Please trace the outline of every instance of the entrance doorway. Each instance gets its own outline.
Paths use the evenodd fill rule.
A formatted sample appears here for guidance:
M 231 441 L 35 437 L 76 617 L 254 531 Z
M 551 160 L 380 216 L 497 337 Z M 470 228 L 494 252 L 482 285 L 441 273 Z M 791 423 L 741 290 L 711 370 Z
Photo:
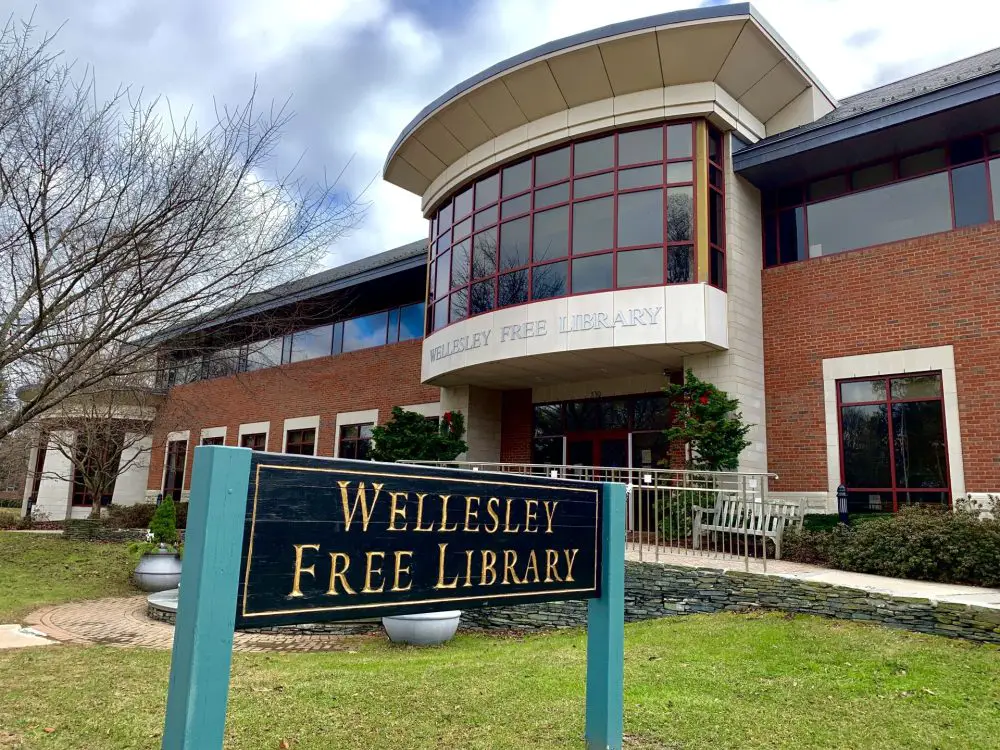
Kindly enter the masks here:
M 582 466 L 616 468 L 628 468 L 628 432 L 621 433 L 580 433 L 567 435 L 567 464 L 574 466 Z

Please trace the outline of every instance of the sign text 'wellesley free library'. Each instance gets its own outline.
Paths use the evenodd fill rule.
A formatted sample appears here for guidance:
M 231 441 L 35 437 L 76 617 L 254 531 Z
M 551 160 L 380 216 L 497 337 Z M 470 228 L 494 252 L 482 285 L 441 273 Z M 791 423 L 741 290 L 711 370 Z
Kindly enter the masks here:
M 360 618 L 406 612 L 465 609 L 475 606 L 600 597 L 601 515 L 601 485 L 510 475 L 448 471 L 420 466 L 373 464 L 261 453 L 252 457 L 236 628 Z

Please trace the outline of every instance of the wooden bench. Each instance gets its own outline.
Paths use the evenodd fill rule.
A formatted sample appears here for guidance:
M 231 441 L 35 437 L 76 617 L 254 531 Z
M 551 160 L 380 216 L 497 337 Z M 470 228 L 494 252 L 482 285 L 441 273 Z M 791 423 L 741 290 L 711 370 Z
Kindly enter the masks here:
M 787 527 L 801 527 L 803 520 L 803 506 L 795 503 L 777 502 L 743 499 L 729 494 L 719 493 L 713 508 L 693 506 L 692 537 L 694 549 L 701 549 L 703 536 L 709 533 L 759 537 L 772 540 L 775 547 L 775 559 L 781 559 L 781 542 L 784 531 Z

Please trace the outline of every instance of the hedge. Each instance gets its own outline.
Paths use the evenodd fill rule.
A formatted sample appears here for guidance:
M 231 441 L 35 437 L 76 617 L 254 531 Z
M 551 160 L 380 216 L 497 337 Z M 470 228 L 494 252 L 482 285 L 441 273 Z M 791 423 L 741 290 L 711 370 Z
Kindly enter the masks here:
M 0 508 L 18 508 L 18 509 L 22 507 L 22 500 L 14 498 L 0 498 Z
M 784 557 L 789 560 L 817 564 L 844 570 L 901 578 L 994 587 L 1000 585 L 1000 518 L 981 518 L 977 512 L 912 506 L 902 508 L 897 514 L 872 516 L 850 526 L 838 525 L 829 530 L 803 529 L 789 530 L 783 539 Z

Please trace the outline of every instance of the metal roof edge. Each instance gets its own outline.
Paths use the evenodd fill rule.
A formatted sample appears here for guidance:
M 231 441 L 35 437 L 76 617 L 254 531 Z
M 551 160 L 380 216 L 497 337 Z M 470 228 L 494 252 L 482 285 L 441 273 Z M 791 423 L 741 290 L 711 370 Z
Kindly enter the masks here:
M 734 171 L 739 172 L 789 156 L 864 135 L 989 98 L 1000 94 L 1000 71 L 998 71 L 917 96 L 796 134 L 784 137 L 780 134 L 734 153 L 732 159 Z

